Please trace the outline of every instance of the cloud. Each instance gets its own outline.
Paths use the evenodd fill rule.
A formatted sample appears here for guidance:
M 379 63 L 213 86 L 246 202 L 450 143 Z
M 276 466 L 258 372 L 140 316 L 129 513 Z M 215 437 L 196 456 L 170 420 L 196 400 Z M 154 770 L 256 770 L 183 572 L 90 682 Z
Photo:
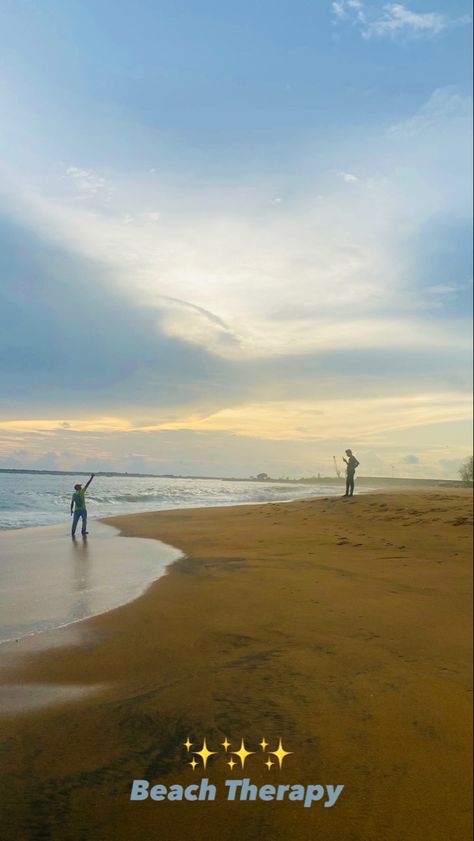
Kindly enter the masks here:
M 361 22 L 365 20 L 363 0 L 336 0 L 332 4 L 332 10 L 335 17 L 340 20 L 348 18 L 352 15 Z
M 355 175 L 351 173 L 342 171 L 339 171 L 337 174 L 344 182 L 349 183 L 357 183 L 360 179 Z
M 113 470 L 202 475 L 231 475 L 243 477 L 263 471 L 273 476 L 287 476 L 334 475 L 333 454 L 339 459 L 347 446 L 352 447 L 361 463 L 361 476 L 389 476 L 394 465 L 396 476 L 420 476 L 446 478 L 458 478 L 457 470 L 469 451 L 469 445 L 459 440 L 460 426 L 440 423 L 421 428 L 417 448 L 421 464 L 407 464 L 403 462 L 408 447 L 397 439 L 403 436 L 413 438 L 413 430 L 403 430 L 385 435 L 372 436 L 372 441 L 360 440 L 350 425 L 345 428 L 340 438 L 314 439 L 301 437 L 297 439 L 272 439 L 223 431 L 186 429 L 143 432 L 131 430 L 127 432 L 102 430 L 91 435 L 72 433 L 67 448 L 62 440 L 50 435 L 46 446 L 60 469 L 79 470 Z M 0 467 L 32 468 L 45 451 L 44 438 L 24 433 L 25 445 L 19 452 L 12 447 L 10 456 L 0 454 Z M 465 421 L 466 442 L 470 435 L 470 423 Z M 429 443 L 430 431 L 434 443 Z
M 364 38 L 432 38 L 455 26 L 471 23 L 471 18 L 467 15 L 456 18 L 437 12 L 414 12 L 402 3 L 389 3 L 382 6 L 364 3 L 359 0 L 341 0 L 332 4 L 332 10 L 336 22 L 346 22 L 356 26 Z
M 443 296 L 455 294 L 461 287 L 453 285 L 439 283 L 427 288 L 427 292 L 432 295 Z
M 389 127 L 386 134 L 399 138 L 404 138 L 412 141 L 417 137 L 421 139 L 422 135 L 441 131 L 444 135 L 447 129 L 454 127 L 457 131 L 465 135 L 465 140 L 469 140 L 469 127 L 472 127 L 472 97 L 459 94 L 454 86 L 445 86 L 435 90 L 428 99 L 413 116 Z M 443 142 L 443 138 L 439 138 L 438 147 Z
M 217 432 L 275 440 L 300 440 L 327 441 L 347 435 L 347 415 L 350 419 L 351 435 L 361 444 L 373 444 L 397 431 L 430 425 L 470 419 L 472 410 L 470 396 L 462 393 L 447 392 L 377 398 L 346 398 L 342 409 L 341 399 L 267 401 L 249 404 L 244 402 L 212 412 L 187 413 L 183 408 L 175 420 L 172 413 L 161 412 L 163 419 L 142 424 L 122 418 L 89 416 L 87 420 L 69 418 L 68 429 L 71 433 L 149 433 L 167 431 L 187 431 Z M 28 420 L 17 419 L 0 422 L 0 430 L 5 433 L 28 433 L 43 436 L 47 433 L 62 434 L 62 422 L 58 419 L 37 418 Z M 412 455 L 406 463 L 415 463 Z
M 82 169 L 76 166 L 67 166 L 64 177 L 72 183 L 80 195 L 87 197 L 91 197 L 96 196 L 106 188 L 106 179 L 91 170 Z
M 343 2 L 339 2 L 336 0 L 332 4 L 332 11 L 336 18 L 341 19 L 345 17 L 346 15 Z
M 83 415 L 112 415 L 111 409 L 124 411 L 129 404 L 162 407 L 199 400 L 199 389 L 205 394 L 208 403 L 228 389 L 230 379 L 226 364 L 194 344 L 167 336 L 160 329 L 160 312 L 155 308 L 146 308 L 114 284 L 113 279 L 103 264 L 83 257 L 44 240 L 23 227 L 0 217 L 0 269 L 3 279 L 0 289 L 0 368 L 3 412 L 8 418 L 14 406 L 44 404 L 46 393 L 49 412 L 60 409 L 62 434 L 67 434 L 68 410 L 72 407 Z
M 401 34 L 413 37 L 433 36 L 439 34 L 447 27 L 449 19 L 444 15 L 435 12 L 425 13 L 414 13 L 401 3 L 392 3 L 385 6 L 382 13 L 372 22 L 368 23 L 364 32 L 365 37 L 375 36 L 380 37 L 387 36 L 391 37 Z
M 151 185 L 148 175 L 132 184 L 117 171 L 107 176 L 115 201 L 105 208 L 99 194 L 79 204 L 61 190 L 62 181 L 20 178 L 10 169 L 10 190 L 2 201 L 10 216 L 23 219 L 20 225 L 0 219 L 0 269 L 5 280 L 0 295 L 2 401 L 5 420 L 30 419 L 34 426 L 4 428 L 9 437 L 34 435 L 44 441 L 62 437 L 70 448 L 75 434 L 90 439 L 107 433 L 130 436 L 135 428 L 148 437 L 153 429 L 247 436 L 308 440 L 321 437 L 322 409 L 330 432 L 345 433 L 341 403 L 331 403 L 342 395 L 355 418 L 360 414 L 359 437 L 364 438 L 363 426 L 376 435 L 361 407 L 366 400 L 400 397 L 400 413 L 371 404 L 370 415 L 390 437 L 390 415 L 400 429 L 404 416 L 415 431 L 423 419 L 438 424 L 445 415 L 452 423 L 466 415 L 457 395 L 470 388 L 467 354 L 471 334 L 462 295 L 430 291 L 460 272 L 452 270 L 453 226 L 469 210 L 464 146 L 469 102 L 450 89 L 435 92 L 427 103 L 390 131 L 364 140 L 364 149 L 338 149 L 349 169 L 342 171 L 326 160 L 317 179 L 302 172 L 275 213 L 275 184 L 260 184 L 181 189 Z M 414 412 L 410 396 L 439 392 L 443 408 L 453 394 L 452 410 L 441 416 L 429 400 Z M 433 241 L 438 249 L 431 260 L 443 273 L 420 275 Z M 459 313 L 438 312 L 432 306 L 442 300 L 447 307 L 459 297 Z M 359 178 L 356 188 L 334 177 L 335 171 Z M 437 230 L 424 228 L 440 212 Z M 161 214 L 151 225 L 145 215 L 150 212 Z M 47 393 L 48 417 L 40 414 Z M 439 248 L 444 240 L 449 245 L 445 258 Z
M 470 420 L 472 409 L 470 398 L 466 394 L 438 393 L 359 400 L 355 397 L 344 401 L 343 413 L 340 400 L 319 400 L 315 403 L 304 401 L 266 402 L 228 408 L 202 418 L 195 416 L 172 423 L 167 423 L 158 428 L 175 429 L 214 430 L 281 440 L 309 439 L 321 441 L 344 437 L 347 433 L 347 415 L 351 418 L 351 434 L 360 442 L 368 443 L 380 439 L 381 435 L 403 429 L 458 420 Z
M 411 435 L 386 462 L 390 465 L 418 446 L 428 428 L 463 422 L 468 410 L 462 396 L 469 387 L 467 353 L 470 331 L 460 282 L 459 313 L 448 309 L 457 296 L 446 291 L 462 276 L 452 258 L 454 233 L 469 214 L 470 192 L 466 173 L 469 101 L 452 88 L 437 90 L 419 109 L 395 126 L 334 149 L 320 145 L 318 171 L 307 164 L 280 180 L 198 185 L 159 182 L 149 175 L 107 171 L 106 185 L 95 184 L 93 169 L 63 178 L 46 166 L 40 174 L 10 165 L 5 177 L 4 218 L 0 220 L 0 269 L 4 280 L 0 294 L 0 359 L 4 416 L 5 455 L 23 445 L 39 459 L 46 448 L 59 464 L 80 465 L 86 457 L 101 463 L 125 464 L 123 453 L 141 454 L 140 441 L 146 439 L 149 459 L 168 433 L 175 442 L 181 434 L 190 443 L 185 455 L 176 447 L 175 464 L 187 457 L 200 465 L 199 441 L 221 441 L 223 454 L 234 438 L 308 446 L 331 447 L 336 435 L 346 440 L 352 433 L 367 449 L 386 448 L 397 435 Z M 268 463 L 284 470 L 277 443 L 269 445 Z M 86 201 L 76 201 L 77 185 L 91 177 Z M 442 319 L 433 308 L 439 298 L 447 304 Z M 300 158 L 307 161 L 315 149 L 310 143 Z M 108 190 L 114 201 L 106 205 L 102 194 Z M 302 448 L 293 470 L 301 472 Z M 108 437 L 121 443 L 109 451 Z M 275 206 L 275 195 L 286 199 Z
M 420 464 L 420 460 L 416 455 L 412 454 L 408 454 L 400 461 L 404 464 Z
M 470 100 L 450 88 L 437 90 L 416 113 L 376 137 L 367 138 L 361 150 L 352 143 L 346 153 L 350 169 L 325 168 L 327 182 L 319 175 L 317 192 L 314 187 L 316 177 L 304 172 L 294 175 L 291 192 L 275 213 L 274 185 L 209 185 L 205 192 L 191 184 L 186 188 L 151 184 L 148 173 L 131 183 L 119 173 L 108 174 L 114 202 L 105 208 L 99 195 L 79 204 L 60 191 L 60 182 L 35 184 L 10 172 L 9 210 L 45 238 L 53 239 L 64 249 L 105 269 L 117 294 L 155 321 L 155 331 L 233 362 L 317 353 L 328 349 L 394 347 L 459 347 L 464 341 L 458 321 L 425 321 L 419 317 L 427 296 L 418 292 L 410 261 L 414 247 L 408 243 L 435 214 L 469 216 L 470 194 L 466 173 L 469 151 Z M 426 287 L 436 286 L 437 280 L 426 281 Z

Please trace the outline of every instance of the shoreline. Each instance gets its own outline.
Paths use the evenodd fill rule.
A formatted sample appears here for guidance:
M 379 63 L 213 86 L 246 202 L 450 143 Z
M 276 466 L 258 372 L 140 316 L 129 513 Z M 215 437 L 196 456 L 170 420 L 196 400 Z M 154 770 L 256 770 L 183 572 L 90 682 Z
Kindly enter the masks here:
M 324 493 L 309 493 L 309 485 L 302 494 L 296 496 L 282 497 L 269 497 L 265 499 L 252 499 L 232 500 L 225 502 L 221 500 L 205 505 L 200 505 L 194 502 L 190 503 L 183 500 L 177 505 L 173 504 L 164 507 L 137 509 L 131 507 L 126 510 L 109 512 L 103 512 L 93 515 L 89 515 L 89 521 L 103 522 L 124 516 L 133 515 L 140 515 L 144 513 L 157 513 L 161 511 L 188 510 L 193 510 L 197 508 L 209 508 L 238 507 L 242 505 L 254 505 L 289 502 L 306 499 L 319 499 L 328 496 L 339 496 L 340 492 Z M 4 534 L 16 533 L 35 528 L 52 528 L 61 526 L 64 522 L 64 514 L 53 522 L 30 523 L 26 525 L 10 526 L 0 526 L 0 537 Z M 374 488 L 367 486 L 361 493 L 374 492 Z M 94 498 L 91 493 L 90 501 L 94 504 Z M 267 486 L 271 487 L 272 483 L 268 482 Z M 340 490 L 344 489 L 341 484 Z
M 19 637 L 0 639 L 0 650 L 4 646 L 44 634 L 52 635 L 56 631 L 72 627 L 81 623 L 86 623 L 93 618 L 117 609 L 140 598 L 146 591 L 168 573 L 171 566 L 184 558 L 179 548 L 153 537 L 146 539 L 159 542 L 167 554 L 178 553 L 178 557 L 167 560 L 159 574 L 139 587 L 141 591 L 127 597 L 112 606 L 97 610 L 80 618 L 69 620 L 63 623 L 44 628 L 21 633 Z M 155 515 L 161 513 L 186 511 L 197 512 L 212 509 L 218 510 L 232 508 L 262 506 L 277 504 L 283 504 L 287 505 L 296 502 L 331 498 L 332 495 L 325 496 L 321 495 L 316 497 L 304 497 L 293 499 L 271 500 L 263 502 L 246 502 L 221 505 L 186 507 L 176 507 L 151 511 L 133 512 L 104 517 L 103 516 L 89 517 L 89 523 L 100 524 L 116 531 L 108 537 L 125 537 L 116 521 L 120 521 L 124 518 L 142 516 L 149 514 Z M 71 546 L 69 526 L 61 524 L 43 524 L 31 526 L 5 529 L 0 529 L 0 536 L 11 541 L 14 547 L 16 540 L 20 546 L 22 538 L 26 541 L 30 536 L 35 537 L 37 532 L 40 539 L 49 536 L 64 538 L 68 545 Z M 93 542 L 98 533 L 93 531 L 86 545 L 90 546 L 89 540 Z M 81 537 L 79 533 L 75 541 L 81 546 Z M 139 535 L 134 535 L 134 540 L 141 539 Z M 373 492 L 369 489 L 366 493 Z
M 281 482 L 277 480 L 260 481 L 252 480 L 236 480 L 235 485 L 248 485 L 244 495 L 221 496 L 214 486 L 209 494 L 199 495 L 190 498 L 187 494 L 191 479 L 175 480 L 185 482 L 181 489 L 182 495 L 176 505 L 176 498 L 166 496 L 168 489 L 154 488 L 155 494 L 150 496 L 150 488 L 128 488 L 124 495 L 117 495 L 119 488 L 109 489 L 104 498 L 94 498 L 94 491 L 90 496 L 92 514 L 89 518 L 97 520 L 147 512 L 168 511 L 184 508 L 235 506 L 276 502 L 288 502 L 300 499 L 317 499 L 329 496 L 340 496 L 344 492 L 345 480 L 341 478 L 316 482 L 303 480 Z M 0 540 L 2 535 L 45 526 L 60 526 L 64 523 L 65 513 L 69 507 L 70 499 L 67 493 L 64 499 L 64 512 L 54 511 L 49 507 L 36 511 L 33 519 L 27 505 L 0 514 Z M 357 494 L 385 492 L 400 492 L 421 489 L 434 491 L 442 487 L 448 492 L 462 490 L 461 483 L 452 481 L 448 484 L 440 480 L 372 479 L 357 477 Z M 232 483 L 232 479 L 220 480 L 208 479 L 210 483 Z M 23 512 L 19 520 L 16 516 Z M 259 487 L 256 495 L 255 486 Z
M 179 509 L 112 518 L 121 535 L 160 539 L 185 553 L 136 600 L 86 621 L 87 638 L 76 644 L 56 630 L 54 647 L 35 649 L 9 663 L 6 680 L 41 685 L 100 687 L 99 691 L 76 700 L 7 718 L 1 723 L 9 771 L 2 782 L 7 794 L 7 814 L 19 840 L 47 828 L 51 841 L 86 837 L 129 839 L 137 834 L 179 841 L 213 830 L 227 839 L 250 837 L 258 824 L 261 839 L 311 839 L 318 830 L 326 840 L 382 838 L 389 841 L 467 837 L 466 801 L 470 762 L 464 736 L 469 725 L 470 535 L 470 492 L 438 490 L 362 494 L 346 501 L 334 496 L 222 508 Z M 293 753 L 278 782 L 337 782 L 346 785 L 344 797 L 328 812 L 253 803 L 239 807 L 229 823 L 224 804 L 202 803 L 192 814 L 192 825 L 173 804 L 130 804 L 127 796 L 132 778 L 177 782 L 195 781 L 179 747 L 190 732 L 196 741 L 207 735 L 210 743 L 243 737 L 255 745 L 262 736 L 273 743 L 280 735 Z M 250 770 L 250 776 L 263 783 L 275 781 L 269 773 Z M 211 779 L 222 782 L 224 771 L 216 764 Z
M 119 521 L 130 518 L 184 511 L 195 512 L 214 510 L 223 510 L 244 507 L 275 505 L 290 505 L 294 503 L 309 502 L 331 499 L 341 499 L 342 494 L 323 495 L 274 500 L 231 503 L 222 505 L 199 506 L 193 507 L 184 506 L 146 511 L 124 513 L 111 516 L 89 516 L 89 522 L 101 524 L 116 530 L 117 534 L 110 537 L 123 537 L 127 536 L 120 530 Z M 25 633 L 16 638 L 0 639 L 0 649 L 12 643 L 17 643 L 28 638 L 46 634 L 50 635 L 59 630 L 87 622 L 95 617 L 119 608 L 140 598 L 146 591 L 168 573 L 171 567 L 184 558 L 181 554 L 177 558 L 167 561 L 163 569 L 157 577 L 145 583 L 139 592 L 110 607 L 96 611 L 79 619 L 75 619 L 50 627 Z M 28 536 L 29 532 L 38 531 L 43 534 L 55 531 L 69 537 L 69 528 L 56 523 L 4 529 L 0 529 L 0 537 L 22 540 L 22 536 Z M 386 488 L 373 488 L 361 489 L 355 496 L 363 496 L 382 493 L 404 493 L 413 490 L 408 487 L 401 487 L 394 492 Z M 179 547 L 164 542 L 155 537 L 145 539 L 158 540 L 166 550 L 180 553 Z M 470 493 L 470 488 L 449 488 L 447 492 Z M 427 485 L 422 489 L 429 493 L 438 491 L 435 486 Z M 140 535 L 134 534 L 132 537 L 140 539 Z M 94 538 L 93 532 L 91 538 L 92 542 Z
M 140 597 L 146 589 L 164 574 L 168 565 L 182 556 L 179 550 L 162 542 L 131 539 L 118 541 L 120 534 L 118 527 L 96 520 L 92 535 L 84 539 L 80 534 L 72 541 L 69 525 L 49 525 L 7 530 L 2 533 L 2 558 L 0 604 L 1 623 L 0 630 L 0 648 L 22 640 L 74 626 L 121 606 Z
M 56 631 L 82 623 L 87 622 L 95 617 L 119 608 L 141 597 L 147 589 L 155 584 L 168 573 L 170 568 L 176 563 L 183 559 L 180 549 L 170 544 L 159 541 L 162 553 L 178 553 L 178 557 L 167 560 L 163 568 L 158 575 L 140 586 L 140 592 L 134 593 L 113 605 L 93 612 L 80 618 L 67 620 L 63 623 L 44 628 L 21 633 L 18 637 L 14 637 L 2 639 L 0 629 L 0 649 L 12 643 L 17 643 L 28 638 L 46 634 L 52 634 Z M 104 517 L 103 516 L 89 517 L 89 523 L 97 523 L 113 529 L 117 533 L 109 537 L 125 537 L 120 529 L 118 521 L 128 517 L 138 517 L 163 513 L 186 511 L 195 512 L 206 511 L 210 509 L 221 510 L 231 508 L 262 506 L 283 504 L 288 505 L 295 503 L 336 498 L 340 496 L 330 495 L 299 497 L 295 499 L 287 499 L 236 503 L 221 505 L 186 507 L 176 507 L 151 511 L 133 512 Z M 27 539 L 33 532 L 38 532 L 40 537 L 54 535 L 64 537 L 70 546 L 69 533 L 69 528 L 62 524 L 43 524 L 32 526 L 4 529 L 0 530 L 0 537 L 20 542 L 22 538 Z M 362 490 L 360 494 L 378 493 L 373 489 Z M 97 533 L 92 532 L 90 539 L 93 545 L 94 537 Z M 134 540 L 140 539 L 140 535 L 134 535 Z M 80 541 L 79 533 L 76 541 Z M 146 539 L 157 540 L 155 537 Z

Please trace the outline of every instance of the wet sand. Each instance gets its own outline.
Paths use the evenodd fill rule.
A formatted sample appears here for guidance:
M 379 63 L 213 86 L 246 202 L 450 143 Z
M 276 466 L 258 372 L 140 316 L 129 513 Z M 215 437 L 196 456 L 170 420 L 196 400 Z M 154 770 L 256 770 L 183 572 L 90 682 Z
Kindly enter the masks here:
M 471 494 L 443 490 L 379 493 L 346 500 L 329 498 L 270 505 L 172 511 L 120 517 L 111 521 L 124 535 L 157 538 L 187 553 L 137 601 L 82 623 L 83 637 L 71 640 L 70 628 L 2 647 L 5 683 L 58 687 L 57 703 L 34 710 L 20 709 L 1 718 L 3 839 L 70 841 L 154 839 L 177 841 L 219 835 L 219 839 L 263 839 L 267 841 L 402 841 L 470 838 L 470 714 Z M 216 802 L 129 802 L 130 786 L 135 777 L 166 784 L 199 782 L 204 773 L 192 770 L 183 743 L 188 735 L 199 749 L 206 735 L 209 748 L 221 752 L 210 760 L 206 775 L 220 790 Z M 223 780 L 248 775 L 256 784 L 344 784 L 345 790 L 332 809 L 317 803 L 305 810 L 300 802 L 226 802 Z M 237 751 L 242 736 L 255 755 L 248 758 L 244 771 L 227 767 L 220 744 L 226 736 Z M 274 751 L 279 737 L 290 752 L 281 770 L 264 767 L 258 742 L 264 737 Z M 66 689 L 85 690 L 68 700 Z
M 73 541 L 70 534 L 70 524 L 36 527 L 1 531 L 0 539 L 0 643 L 21 638 L 30 634 L 70 624 L 117 607 L 141 595 L 151 583 L 165 573 L 167 565 L 180 557 L 180 552 L 155 540 L 131 539 L 119 539 L 118 529 L 91 519 L 89 525 L 94 538 L 82 537 L 80 531 Z

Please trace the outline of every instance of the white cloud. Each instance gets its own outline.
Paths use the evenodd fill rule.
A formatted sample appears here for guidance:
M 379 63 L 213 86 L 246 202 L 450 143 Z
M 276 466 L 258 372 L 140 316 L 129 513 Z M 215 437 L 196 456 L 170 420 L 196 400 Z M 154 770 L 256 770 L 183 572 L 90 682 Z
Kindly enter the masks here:
M 67 166 L 65 173 L 65 178 L 69 179 L 80 194 L 91 197 L 96 195 L 105 189 L 106 185 L 106 179 L 91 170 L 83 169 L 75 166 Z
M 355 25 L 365 39 L 386 37 L 393 38 L 400 37 L 411 38 L 434 37 L 454 26 L 466 24 L 471 22 L 471 18 L 467 15 L 456 18 L 437 12 L 415 12 L 402 3 L 387 3 L 382 6 L 368 3 L 364 3 L 359 0 L 341 0 L 332 4 L 332 9 L 335 20 L 341 22 L 347 22 Z
M 68 435 L 89 432 L 99 435 L 119 433 L 126 434 L 189 430 L 204 432 L 218 432 L 276 440 L 306 440 L 323 442 L 343 439 L 347 434 L 349 417 L 351 435 L 362 445 L 379 445 L 392 439 L 394 433 L 440 424 L 470 421 L 472 414 L 472 402 L 469 394 L 452 392 L 404 394 L 386 397 L 349 397 L 336 399 L 267 401 L 250 403 L 244 402 L 213 411 L 194 408 L 192 412 L 170 410 L 166 413 L 160 410 L 160 420 L 138 423 L 133 419 L 109 417 L 70 418 L 67 422 Z M 3 435 L 23 433 L 33 435 L 56 435 L 64 433 L 64 420 L 37 418 L 0 421 L 0 431 Z
M 332 3 L 332 7 L 333 13 L 335 17 L 340 19 L 345 17 L 346 15 L 344 4 L 343 2 L 339 2 L 336 0 Z
M 459 441 L 459 423 L 453 426 L 441 422 L 416 430 L 389 431 L 385 439 L 380 436 L 373 442 L 360 441 L 351 426 L 344 429 L 341 437 L 329 440 L 305 438 L 282 440 L 215 431 L 167 430 L 154 432 L 102 430 L 89 433 L 71 431 L 67 446 L 64 439 L 51 433 L 46 446 L 61 469 L 115 470 L 166 473 L 184 473 L 247 476 L 263 470 L 273 476 L 310 476 L 320 472 L 324 476 L 334 476 L 333 454 L 336 454 L 339 465 L 345 467 L 340 460 L 345 448 L 351 444 L 361 464 L 360 473 L 364 476 L 390 476 L 393 470 L 395 477 L 410 476 L 458 479 L 458 467 L 469 453 L 470 423 L 465 421 L 466 443 Z M 9 430 L 0 438 L 0 463 L 2 467 L 31 468 L 44 453 L 44 440 L 31 431 L 22 433 L 20 449 L 15 444 L 16 434 Z M 418 464 L 405 456 L 417 453 Z M 279 405 L 272 408 L 278 413 Z M 338 420 L 342 414 L 338 407 Z
M 352 398 L 344 400 L 344 412 L 341 414 L 341 400 L 291 401 L 257 403 L 234 406 L 206 414 L 186 416 L 182 414 L 179 420 L 142 428 L 142 431 L 149 431 L 186 429 L 227 432 L 239 435 L 250 435 L 277 440 L 310 440 L 322 442 L 344 437 L 347 433 L 347 416 L 350 420 L 351 433 L 360 444 L 376 444 L 388 439 L 394 432 L 437 424 L 461 421 L 469 421 L 472 416 L 472 403 L 469 394 L 444 393 L 409 395 L 368 399 Z
M 392 3 L 385 6 L 381 14 L 373 22 L 368 23 L 364 33 L 366 37 L 376 36 L 380 37 L 404 34 L 417 37 L 437 35 L 448 26 L 449 20 L 446 16 L 436 12 L 422 13 L 416 13 L 399 3 Z
M 431 294 L 436 295 L 450 295 L 457 292 L 459 288 L 455 286 L 446 284 L 437 284 L 430 287 L 426 290 Z
M 355 175 L 351 173 L 342 171 L 338 171 L 338 173 L 337 173 L 342 180 L 347 183 L 357 183 L 360 179 Z
M 468 134 L 469 128 L 472 124 L 471 118 L 472 112 L 472 101 L 471 97 L 460 95 L 453 86 L 446 86 L 435 90 L 426 103 L 421 106 L 417 113 L 410 118 L 389 128 L 387 134 L 409 138 L 428 132 L 445 130 L 446 126 L 458 125 L 461 133 Z
M 389 348 L 461 348 L 467 339 L 457 321 L 423 321 L 426 294 L 418 296 L 416 278 L 411 274 L 410 251 L 400 242 L 415 242 L 418 231 L 436 213 L 460 215 L 469 212 L 470 192 L 466 170 L 469 151 L 465 149 L 469 101 L 450 89 L 436 91 L 415 115 L 376 138 L 365 139 L 362 151 L 351 142 L 343 152 L 349 170 L 337 171 L 327 165 L 317 179 L 304 172 L 290 183 L 278 184 L 286 198 L 275 213 L 275 184 L 247 184 L 218 187 L 175 189 L 160 183 L 151 185 L 148 173 L 130 178 L 109 172 L 106 186 L 114 195 L 113 205 L 104 206 L 94 172 L 73 168 L 68 177 L 99 192 L 78 204 L 52 180 L 39 181 L 10 171 L 10 205 L 21 220 L 64 245 L 109 267 L 117 285 L 138 304 L 155 310 L 157 328 L 176 338 L 188 340 L 228 360 L 266 358 L 331 350 Z

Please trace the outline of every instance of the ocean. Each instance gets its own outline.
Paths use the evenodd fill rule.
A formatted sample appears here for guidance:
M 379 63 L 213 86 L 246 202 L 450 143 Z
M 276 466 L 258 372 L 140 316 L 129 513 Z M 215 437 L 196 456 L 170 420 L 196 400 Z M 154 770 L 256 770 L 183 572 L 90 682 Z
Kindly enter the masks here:
M 96 518 L 137 512 L 189 507 L 202 507 L 271 502 L 316 496 L 341 495 L 341 486 L 319 484 L 315 485 L 205 479 L 160 478 L 117 476 L 96 476 L 89 488 L 87 496 L 89 517 Z M 20 474 L 0 473 L 0 529 L 17 529 L 43 525 L 68 524 L 70 517 L 70 505 L 74 483 L 88 481 L 86 476 L 35 474 Z

